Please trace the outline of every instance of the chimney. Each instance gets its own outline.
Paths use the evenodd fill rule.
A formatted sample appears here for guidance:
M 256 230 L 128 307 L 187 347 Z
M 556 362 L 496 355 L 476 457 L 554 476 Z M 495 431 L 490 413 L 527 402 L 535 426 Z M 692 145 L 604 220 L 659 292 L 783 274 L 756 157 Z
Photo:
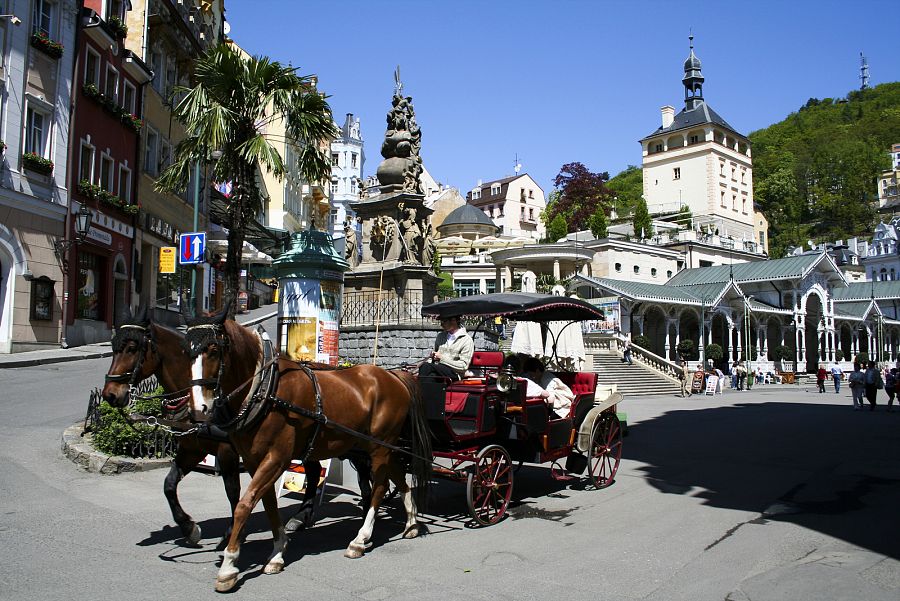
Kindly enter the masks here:
M 662 127 L 665 128 L 671 126 L 674 121 L 674 117 L 675 111 L 674 107 L 666 105 L 661 108 L 662 122 Z

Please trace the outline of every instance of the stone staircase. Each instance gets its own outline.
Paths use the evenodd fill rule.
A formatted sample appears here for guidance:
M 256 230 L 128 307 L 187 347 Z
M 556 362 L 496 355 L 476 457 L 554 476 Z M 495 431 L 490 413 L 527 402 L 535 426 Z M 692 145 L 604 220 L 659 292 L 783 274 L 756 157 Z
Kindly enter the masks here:
M 598 375 L 598 385 L 617 385 L 617 390 L 623 394 L 625 398 L 641 396 L 680 394 L 680 383 L 642 364 L 637 360 L 631 365 L 621 362 L 621 354 L 614 351 L 597 349 L 588 359 L 593 361 L 593 369 Z

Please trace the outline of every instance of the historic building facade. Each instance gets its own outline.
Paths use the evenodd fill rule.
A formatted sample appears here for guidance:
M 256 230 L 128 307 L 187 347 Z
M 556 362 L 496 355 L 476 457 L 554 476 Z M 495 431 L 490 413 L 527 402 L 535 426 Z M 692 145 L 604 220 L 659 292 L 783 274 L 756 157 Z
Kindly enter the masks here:
M 543 189 L 527 173 L 486 182 L 479 182 L 466 196 L 466 201 L 481 210 L 500 228 L 500 235 L 508 237 L 523 237 L 537 242 L 545 237 L 545 228 L 541 218 L 541 213 L 546 207 L 546 201 Z
M 60 343 L 64 296 L 62 255 L 56 252 L 65 237 L 69 191 L 68 162 L 70 111 L 76 23 L 80 17 L 79 4 L 73 0 L 20 0 L 0 2 L 0 58 L 0 148 L 3 158 L 0 168 L 0 352 L 8 353 L 50 347 Z
M 703 96 L 704 75 L 691 43 L 690 55 L 684 64 L 685 107 L 676 115 L 673 106 L 664 106 L 661 110 L 662 124 L 653 133 L 641 140 L 644 196 L 651 214 L 675 213 L 685 206 L 691 210 L 695 226 L 710 233 L 744 241 L 756 241 L 753 198 L 751 149 L 749 140 L 731 126 L 707 104 Z

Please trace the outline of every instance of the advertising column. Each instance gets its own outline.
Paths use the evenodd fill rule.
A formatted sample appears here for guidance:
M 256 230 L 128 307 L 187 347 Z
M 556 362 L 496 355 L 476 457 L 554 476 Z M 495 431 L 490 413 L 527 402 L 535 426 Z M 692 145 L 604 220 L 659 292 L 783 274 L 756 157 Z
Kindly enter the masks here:
M 297 361 L 322 363 L 336 366 L 339 358 L 338 346 L 343 274 L 350 265 L 333 248 L 331 237 L 324 232 L 309 230 L 292 235 L 291 248 L 279 257 L 273 264 L 279 283 L 278 334 L 278 346 L 283 357 Z

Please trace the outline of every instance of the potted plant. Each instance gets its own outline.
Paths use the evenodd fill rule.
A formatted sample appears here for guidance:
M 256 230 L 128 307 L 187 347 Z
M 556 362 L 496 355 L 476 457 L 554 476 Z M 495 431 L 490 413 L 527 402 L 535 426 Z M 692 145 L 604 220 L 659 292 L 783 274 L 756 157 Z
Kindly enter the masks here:
M 54 166 L 53 162 L 33 152 L 29 152 L 22 155 L 22 162 L 24 167 L 38 173 L 48 175 L 52 173 Z
M 30 42 L 33 47 L 50 56 L 58 59 L 63 55 L 64 49 L 63 45 L 55 41 L 51 40 L 47 34 L 43 32 L 34 32 L 31 37 Z
M 128 26 L 124 23 L 120 17 L 116 16 L 111 16 L 107 21 L 108 26 L 112 29 L 114 33 L 117 38 L 122 39 L 126 37 L 128 30 Z

